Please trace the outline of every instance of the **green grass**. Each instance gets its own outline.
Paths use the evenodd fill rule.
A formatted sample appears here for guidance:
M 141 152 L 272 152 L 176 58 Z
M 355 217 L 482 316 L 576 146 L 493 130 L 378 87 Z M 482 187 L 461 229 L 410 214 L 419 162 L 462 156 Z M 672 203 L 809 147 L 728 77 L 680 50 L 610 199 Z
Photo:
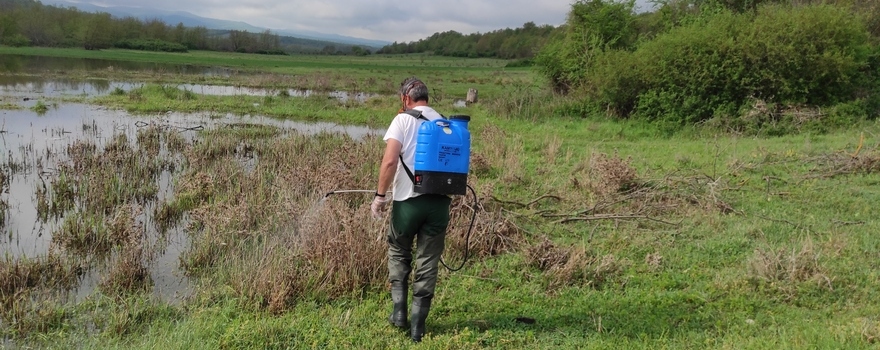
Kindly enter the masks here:
M 0 110 L 19 110 L 23 108 L 19 105 L 13 103 L 5 102 L 0 102 Z
M 30 319 L 38 328 L 15 341 L 42 348 L 339 348 L 682 349 L 871 349 L 880 341 L 880 294 L 876 287 L 880 274 L 880 223 L 873 218 L 880 195 L 880 124 L 868 123 L 823 134 L 802 134 L 777 137 L 740 136 L 699 129 L 670 134 L 649 124 L 553 116 L 561 101 L 526 92 L 497 91 L 481 103 L 454 112 L 471 114 L 474 152 L 487 160 L 483 170 L 471 176 L 487 209 L 495 208 L 523 230 L 526 247 L 508 253 L 470 261 L 460 273 L 442 273 L 428 323 L 428 338 L 416 346 L 385 321 L 391 305 L 383 285 L 370 284 L 328 302 L 311 294 L 270 313 L 264 301 L 242 292 L 236 279 L 248 271 L 234 259 L 205 267 L 195 295 L 174 306 L 140 294 L 121 299 L 95 295 L 79 305 L 50 304 Z M 380 159 L 380 145 L 347 146 L 358 157 L 325 159 L 304 156 L 321 151 L 310 142 L 294 147 L 275 130 L 261 127 L 203 132 L 188 168 L 182 173 L 210 180 L 215 192 L 207 196 L 197 184 L 173 206 L 180 212 L 201 206 L 236 223 L 238 204 L 245 203 L 248 215 L 266 216 L 287 200 L 269 185 L 297 174 L 273 173 L 289 162 L 312 162 L 333 172 L 343 164 L 359 175 Z M 397 107 L 392 97 L 381 97 L 363 104 L 346 104 L 321 99 L 225 97 L 202 96 L 150 85 L 139 91 L 103 97 L 93 102 L 144 113 L 170 110 L 257 113 L 286 118 L 384 126 Z M 598 154 L 627 161 L 636 174 L 636 182 L 652 192 L 644 199 L 610 203 L 597 193 Z M 560 247 L 581 249 L 589 263 L 568 278 L 557 269 L 540 270 L 533 263 L 534 248 L 545 236 Z M 235 171 L 229 152 L 242 142 L 253 148 L 265 163 L 247 177 Z M 636 219 L 562 221 L 604 203 L 610 206 L 599 214 L 640 214 L 666 222 Z M 336 205 L 341 217 L 366 218 L 366 205 L 355 198 Z M 218 225 L 213 238 L 221 240 L 244 233 Z M 320 189 L 335 182 L 328 176 L 319 176 L 308 185 Z M 445 257 L 457 265 L 460 251 L 450 249 Z M 341 239 L 356 232 L 342 230 L 326 239 Z M 324 134 L 321 145 L 345 144 Z M 262 232 L 269 223 L 257 222 L 252 232 Z M 235 249 L 259 240 L 246 236 Z M 408 75 L 406 69 L 398 69 L 394 81 Z M 233 257 L 232 248 L 211 248 Z M 518 317 L 535 319 L 533 324 L 518 322 Z M 533 201 L 547 194 L 558 198 Z
M 352 124 L 378 126 L 386 124 L 388 119 L 394 116 L 396 98 L 388 96 L 374 98 L 364 106 L 354 102 L 344 102 L 317 95 L 307 98 L 275 96 L 262 97 L 254 96 L 237 96 L 233 97 L 202 95 L 170 85 L 149 85 L 144 87 L 135 89 L 124 94 L 114 94 L 92 99 L 93 103 L 101 104 L 139 114 L 153 114 L 171 110 L 185 112 L 199 112 L 208 111 L 220 114 L 233 113 L 241 115 L 264 115 L 284 119 L 307 121 L 345 122 Z
M 587 204 L 566 190 L 571 173 L 591 152 L 614 152 L 623 157 L 632 157 L 641 178 L 658 178 L 671 173 L 711 173 L 725 185 L 719 195 L 738 212 L 729 214 L 696 210 L 674 218 L 683 222 L 680 228 L 641 222 L 557 224 L 525 209 L 510 208 L 517 212 L 531 239 L 543 234 L 586 247 L 598 255 L 612 254 L 625 263 L 625 269 L 598 288 L 580 284 L 550 289 L 546 275 L 526 264 L 523 252 L 470 262 L 460 273 L 443 273 L 429 321 L 429 337 L 418 348 L 734 348 L 738 349 L 873 348 L 880 324 L 876 287 L 880 241 L 874 234 L 880 227 L 871 217 L 872 207 L 879 199 L 877 173 L 847 174 L 830 178 L 810 178 L 825 171 L 816 157 L 839 152 L 854 153 L 862 131 L 869 135 L 878 132 L 878 126 L 818 136 L 802 135 L 765 139 L 720 136 L 716 138 L 644 138 L 631 140 L 609 139 L 600 130 L 614 126 L 554 121 L 535 128 L 511 122 L 500 128 L 522 141 L 523 183 L 497 183 L 496 197 L 524 202 L 548 191 L 566 200 L 542 208 L 565 213 Z M 176 317 L 135 317 L 125 323 L 122 336 L 106 331 L 96 335 L 73 332 L 45 333 L 51 343 L 36 342 L 42 346 L 78 344 L 90 348 L 396 348 L 411 346 L 406 336 L 385 324 L 389 304 L 382 290 L 329 302 L 301 302 L 281 314 L 271 314 L 237 300 L 235 293 L 213 286 L 184 307 L 170 307 Z M 751 269 L 758 251 L 780 250 L 783 260 L 807 249 L 807 266 L 812 261 L 818 277 L 763 279 Z M 561 149 L 572 154 L 568 161 L 553 162 L 543 157 L 540 136 L 560 128 Z M 146 302 L 148 311 L 117 305 L 121 312 L 150 313 L 170 308 L 162 304 Z M 645 257 L 652 252 L 663 256 L 659 268 L 648 264 Z M 518 316 L 536 319 L 533 325 L 515 321 Z M 876 145 L 879 140 L 869 137 L 864 144 Z M 766 176 L 776 176 L 768 190 Z
M 230 68 L 238 72 L 229 77 L 190 75 L 181 76 L 173 69 L 162 75 L 126 72 L 120 70 L 91 72 L 83 77 L 112 79 L 129 78 L 134 80 L 161 83 L 227 83 L 248 86 L 297 88 L 323 90 L 359 91 L 387 94 L 395 94 L 400 82 L 407 76 L 415 75 L 431 83 L 430 87 L 435 96 L 464 99 L 469 88 L 478 88 L 482 94 L 499 93 L 512 83 L 530 84 L 539 78 L 530 68 L 505 68 L 506 60 L 456 58 L 427 55 L 322 56 L 316 55 L 301 55 L 279 56 L 203 51 L 194 51 L 187 53 L 164 53 L 114 49 L 98 51 L 31 47 L 17 48 L 0 46 L 0 55 L 42 56 L 154 63 L 172 65 L 186 65 Z M 69 71 L 53 72 L 50 67 L 42 75 L 59 74 L 69 78 L 78 73 Z

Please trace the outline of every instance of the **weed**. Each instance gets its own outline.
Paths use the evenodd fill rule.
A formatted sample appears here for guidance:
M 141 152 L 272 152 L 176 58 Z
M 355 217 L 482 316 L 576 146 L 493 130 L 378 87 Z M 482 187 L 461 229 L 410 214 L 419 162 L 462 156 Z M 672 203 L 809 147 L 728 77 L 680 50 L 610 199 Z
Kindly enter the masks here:
M 3 194 L 8 192 L 8 186 L 9 182 L 8 178 L 6 174 L 6 168 L 0 165 L 0 229 L 4 228 L 6 221 L 6 215 L 8 208 L 8 204 Z
M 37 102 L 31 109 L 39 115 L 42 115 L 49 111 L 49 106 L 43 101 L 42 100 L 38 100 Z
M 23 258 L 9 261 L 8 256 L 0 266 L 0 317 L 19 333 L 26 334 L 33 332 L 44 331 L 57 320 L 54 308 L 48 308 L 33 300 L 40 295 L 52 294 L 54 290 L 70 288 L 76 284 L 83 270 L 76 264 L 64 260 L 57 255 L 51 254 L 45 258 L 31 259 Z
M 880 342 L 880 322 L 870 319 L 865 319 L 863 323 L 861 330 L 861 334 L 864 340 L 870 344 L 875 344 Z
M 844 175 L 861 174 L 870 174 L 880 172 L 880 154 L 876 150 L 863 153 L 851 154 L 840 152 L 831 153 L 811 158 L 806 161 L 816 164 L 815 168 L 811 170 L 807 177 L 812 178 L 822 177 L 825 178 L 831 178 Z
M 561 139 L 557 136 L 555 136 L 548 141 L 547 145 L 544 150 L 544 154 L 547 159 L 553 161 L 557 160 L 559 150 L 562 144 Z
M 616 155 L 611 156 L 601 153 L 596 153 L 590 159 L 587 186 L 594 192 L 603 197 L 607 197 L 612 195 L 626 192 L 634 188 L 638 187 L 638 179 L 636 170 L 631 165 L 631 159 L 623 159 Z
M 152 157 L 158 156 L 161 146 L 161 137 L 163 133 L 159 126 L 152 124 L 144 128 L 139 129 L 137 133 L 137 143 L 141 151 Z
M 491 172 L 492 168 L 487 159 L 482 153 L 478 152 L 472 151 L 471 158 L 470 170 L 474 175 L 478 176 L 482 176 L 487 175 Z
M 165 138 L 165 144 L 168 151 L 174 153 L 181 153 L 185 151 L 189 145 L 188 141 L 178 132 L 168 132 L 164 134 Z
M 9 179 L 7 174 L 6 173 L 6 167 L 2 167 L 1 169 L 0 167 L 0 193 L 5 193 L 7 187 L 9 183 Z
M 23 109 L 23 107 L 19 105 L 11 103 L 5 102 L 0 102 L 0 110 L 18 110 Z
M 86 213 L 77 215 L 66 215 L 60 229 L 52 236 L 52 241 L 62 247 L 71 251 L 77 252 L 83 255 L 96 254 L 103 254 L 109 252 L 112 247 L 113 243 L 101 217 L 94 214 L 89 214 Z
M 95 298 L 94 307 L 105 311 L 95 317 L 95 326 L 109 337 L 116 337 L 132 335 L 147 329 L 151 323 L 159 321 L 176 322 L 182 317 L 179 309 L 169 305 L 157 303 L 153 300 L 140 294 L 131 296 L 116 296 L 112 298 Z
M 477 136 L 487 144 L 498 145 L 497 147 L 487 147 L 483 153 L 487 161 L 489 169 L 497 169 L 502 173 L 498 174 L 502 182 L 511 184 L 512 185 L 522 183 L 525 175 L 522 156 L 523 152 L 523 142 L 515 136 L 511 135 L 494 125 L 490 125 L 482 129 Z
M 508 218 L 504 216 L 501 208 L 496 206 L 489 210 L 479 202 L 475 205 L 469 202 L 471 197 L 456 197 L 453 202 L 450 211 L 451 222 L 447 234 L 447 241 L 446 262 L 449 263 L 449 256 L 463 255 L 465 250 L 465 243 L 470 239 L 467 251 L 471 258 L 486 258 L 506 253 L 518 251 L 524 243 L 523 230 L 515 224 Z M 478 212 L 469 238 L 467 237 L 474 209 Z
M 793 247 L 789 249 L 769 249 L 759 248 L 755 250 L 754 255 L 749 262 L 750 279 L 756 286 L 767 286 L 772 293 L 778 293 L 786 300 L 791 300 L 797 296 L 798 288 L 802 283 L 809 282 L 815 283 L 817 287 L 831 289 L 833 277 L 829 277 L 828 273 L 819 260 L 820 255 L 810 239 L 800 243 L 800 247 Z
M 532 267 L 537 268 L 542 271 L 546 271 L 556 267 L 561 266 L 567 263 L 571 253 L 569 249 L 562 248 L 557 245 L 546 236 L 541 238 L 539 243 L 531 245 L 526 251 L 527 264 Z
M 144 102 L 146 100 L 143 91 L 142 91 L 138 89 L 133 89 L 127 95 L 129 102 L 140 103 Z
M 124 247 L 115 260 L 116 260 L 109 272 L 101 282 L 99 287 L 104 294 L 114 296 L 122 296 L 134 293 L 148 291 L 152 284 L 152 281 L 148 270 L 145 264 L 146 262 L 144 248 L 141 244 L 135 242 Z
M 544 273 L 544 281 L 549 292 L 553 292 L 565 286 L 578 285 L 583 285 L 600 288 L 611 279 L 619 276 L 628 263 L 610 254 L 600 257 L 595 256 L 589 251 L 582 247 L 561 247 L 545 236 L 538 239 L 539 243 L 529 246 L 525 253 L 527 265 L 540 270 Z

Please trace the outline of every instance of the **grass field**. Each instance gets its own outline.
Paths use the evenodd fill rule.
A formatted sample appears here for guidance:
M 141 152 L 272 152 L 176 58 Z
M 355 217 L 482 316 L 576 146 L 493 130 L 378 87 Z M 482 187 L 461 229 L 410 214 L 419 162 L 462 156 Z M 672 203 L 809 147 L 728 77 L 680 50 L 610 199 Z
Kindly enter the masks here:
M 310 89 L 322 91 L 337 90 L 393 94 L 403 77 L 413 75 L 434 82 L 432 88 L 438 97 L 455 98 L 464 98 L 469 88 L 479 86 L 481 92 L 489 94 L 501 91 L 506 86 L 513 84 L 533 85 L 536 78 L 527 68 L 504 68 L 507 61 L 495 59 L 475 59 L 453 58 L 429 55 L 375 55 L 363 57 L 306 55 L 281 56 L 195 51 L 187 53 L 165 53 L 125 50 L 109 50 L 93 51 L 73 49 L 27 48 L 0 47 L 0 55 L 15 55 L 61 57 L 139 62 L 173 65 L 188 65 L 229 68 L 241 72 L 228 77 L 221 76 L 181 75 L 169 67 L 167 74 L 128 72 L 117 70 L 97 72 L 58 71 L 48 69 L 40 74 L 52 76 L 115 79 L 133 79 L 145 82 L 230 84 L 243 86 Z
M 69 176 L 90 176 L 101 159 L 127 159 L 120 175 L 148 183 L 152 167 L 162 166 L 162 155 L 175 155 L 176 195 L 155 212 L 171 224 L 188 216 L 191 247 L 181 258 L 181 267 L 197 286 L 193 296 L 174 305 L 154 299 L 142 284 L 112 279 L 94 295 L 77 304 L 39 298 L 41 285 L 20 276 L 23 270 L 69 276 L 65 268 L 37 270 L 45 261 L 7 261 L 0 269 L 0 295 L 6 308 L 0 326 L 9 346 L 49 348 L 339 348 L 682 349 L 872 349 L 880 342 L 880 223 L 873 218 L 880 195 L 880 124 L 870 123 L 823 134 L 807 133 L 767 138 L 692 129 L 672 134 L 640 122 L 558 116 L 555 110 L 567 101 L 535 87 L 541 80 L 533 71 L 517 69 L 513 85 L 495 83 L 503 62 L 458 60 L 424 57 L 270 57 L 214 53 L 166 54 L 1 48 L 0 54 L 39 54 L 116 59 L 144 59 L 177 64 L 227 65 L 239 59 L 245 66 L 283 76 L 303 74 L 316 77 L 339 68 L 366 90 L 393 94 L 393 84 L 414 73 L 448 91 L 472 86 L 481 90 L 481 103 L 447 111 L 472 115 L 473 157 L 470 179 L 480 199 L 471 259 L 459 273 L 442 272 L 423 343 L 416 345 L 385 321 L 390 308 L 384 277 L 383 223 L 369 219 L 368 196 L 334 197 L 319 203 L 321 194 L 340 188 L 373 188 L 383 143 L 376 136 L 358 140 L 336 135 L 307 136 L 262 125 L 206 130 L 191 144 L 159 131 L 138 139 L 143 155 L 120 148 L 92 149 L 85 145 Z M 318 99 L 203 96 L 162 87 L 180 78 L 158 76 L 147 86 L 88 101 L 143 114 L 170 110 L 249 114 L 383 127 L 397 108 L 393 96 L 381 96 L 361 104 Z M 112 260 L 122 276 L 138 274 L 137 252 L 118 220 L 104 224 L 105 247 L 125 258 Z M 127 217 L 103 208 L 124 208 L 131 198 L 150 194 L 136 191 L 107 196 L 69 198 L 84 205 L 79 215 Z M 461 261 L 470 202 L 455 200 L 446 260 L 454 265 Z M 457 77 L 473 77 L 473 83 L 452 82 Z M 104 184 L 97 175 L 88 183 Z

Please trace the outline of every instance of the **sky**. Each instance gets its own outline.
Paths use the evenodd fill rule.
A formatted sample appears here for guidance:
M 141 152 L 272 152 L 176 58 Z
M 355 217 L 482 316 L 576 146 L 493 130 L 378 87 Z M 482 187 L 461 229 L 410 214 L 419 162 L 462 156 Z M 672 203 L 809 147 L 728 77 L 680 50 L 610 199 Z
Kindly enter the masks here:
M 277 30 L 305 30 L 367 39 L 403 42 L 414 41 L 428 37 L 434 33 L 452 30 L 466 34 L 478 32 L 483 33 L 499 29 L 520 27 L 527 22 L 557 26 L 564 23 L 568 11 L 573 0 L 450 0 L 425 2 L 419 1 L 363 0 L 153 0 L 146 2 L 142 0 L 78 0 L 101 6 L 143 6 L 172 11 L 185 11 L 203 17 L 240 21 L 259 27 Z M 637 0 L 637 6 L 646 6 L 649 0 Z

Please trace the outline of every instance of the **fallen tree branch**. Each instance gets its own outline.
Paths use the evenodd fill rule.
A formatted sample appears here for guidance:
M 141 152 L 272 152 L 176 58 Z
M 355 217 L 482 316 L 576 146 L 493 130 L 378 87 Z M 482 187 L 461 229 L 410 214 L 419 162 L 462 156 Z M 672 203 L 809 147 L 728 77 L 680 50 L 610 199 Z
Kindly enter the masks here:
M 491 199 L 496 202 L 503 205 L 507 204 L 508 205 L 514 205 L 518 207 L 526 207 L 526 204 L 524 204 L 519 202 L 502 200 L 498 198 L 493 195 L 494 196 L 490 196 Z
M 682 222 L 674 223 L 659 219 L 653 218 L 649 216 L 645 215 L 629 214 L 598 214 L 596 215 L 571 217 L 560 220 L 556 223 L 565 223 L 577 221 L 585 221 L 608 220 L 633 219 L 645 219 L 674 226 L 679 226 Z
M 836 226 L 858 225 L 862 225 L 865 224 L 865 221 L 847 221 L 833 220 L 832 223 Z
M 777 219 L 764 216 L 759 214 L 755 214 L 755 216 L 769 221 L 788 224 L 796 228 L 801 228 L 810 231 L 810 228 L 807 226 L 801 225 L 788 220 L 782 219 Z
M 535 204 L 539 201 L 543 199 L 548 198 L 554 199 L 558 201 L 562 201 L 562 198 L 554 195 L 545 194 L 545 195 L 540 196 L 526 204 L 527 207 L 530 207 Z

